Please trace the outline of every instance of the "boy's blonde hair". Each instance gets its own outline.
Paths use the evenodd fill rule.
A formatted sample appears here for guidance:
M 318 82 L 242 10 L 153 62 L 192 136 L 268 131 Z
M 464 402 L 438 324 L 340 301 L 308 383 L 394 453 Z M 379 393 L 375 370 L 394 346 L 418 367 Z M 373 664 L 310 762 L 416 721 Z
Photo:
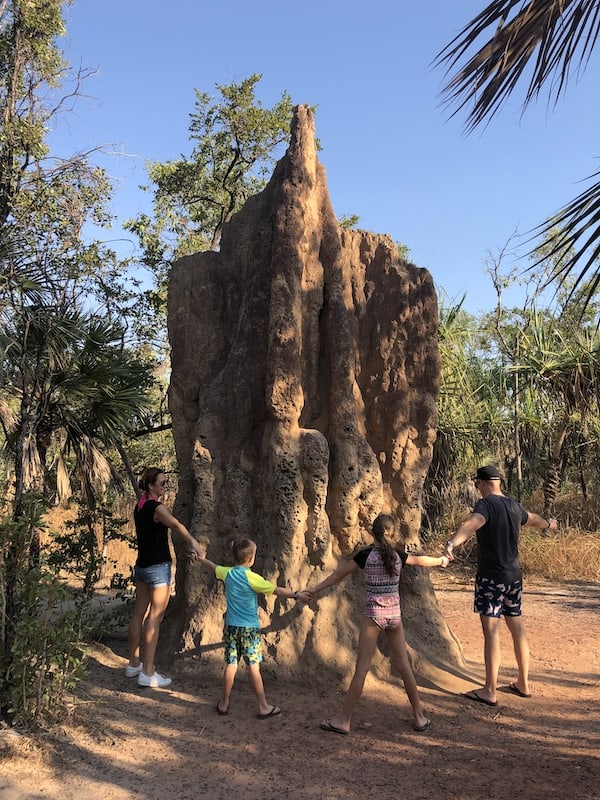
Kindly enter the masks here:
M 242 565 L 248 562 L 254 555 L 256 551 L 256 543 L 252 540 L 248 538 L 240 538 L 242 539 L 237 539 L 232 542 L 232 550 L 233 560 L 235 565 Z

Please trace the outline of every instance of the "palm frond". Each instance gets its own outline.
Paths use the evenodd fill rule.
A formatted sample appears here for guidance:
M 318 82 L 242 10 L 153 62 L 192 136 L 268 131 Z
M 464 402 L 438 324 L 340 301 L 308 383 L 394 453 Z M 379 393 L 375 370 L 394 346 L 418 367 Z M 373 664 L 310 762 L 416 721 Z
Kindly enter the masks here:
M 540 263 L 548 258 L 553 260 L 557 266 L 551 273 L 548 283 L 555 281 L 563 284 L 577 266 L 578 271 L 569 294 L 569 299 L 574 298 L 591 270 L 590 284 L 586 288 L 583 312 L 600 287 L 600 273 L 596 267 L 600 254 L 600 171 L 589 177 L 597 181 L 568 204 L 553 217 L 536 228 L 537 233 L 548 241 L 550 251 L 534 261 L 529 269 L 537 269 Z
M 556 102 L 565 90 L 574 68 L 580 73 L 585 69 L 600 34 L 600 2 L 596 0 L 493 0 L 438 54 L 433 65 L 445 65 L 450 76 L 442 92 L 446 105 L 455 107 L 453 115 L 469 107 L 465 129 L 470 132 L 483 122 L 492 119 L 529 70 L 530 75 L 523 101 L 523 110 L 548 86 L 549 99 Z M 550 255 L 558 265 L 546 285 L 554 281 L 562 284 L 578 268 L 570 295 L 572 299 L 591 271 L 591 280 L 587 288 L 583 312 L 600 285 L 600 270 L 597 265 L 600 254 L 600 180 L 596 182 L 535 230 L 546 238 L 551 248 Z M 538 268 L 542 259 L 537 259 L 530 269 Z M 590 177 L 598 180 L 600 171 Z
M 494 0 L 457 35 L 438 55 L 434 61 L 435 66 L 446 65 L 448 73 L 457 68 L 443 89 L 446 104 L 455 106 L 454 115 L 468 105 L 472 105 L 467 118 L 466 129 L 471 131 L 485 120 L 489 120 L 497 113 L 524 75 L 534 57 L 533 68 L 523 103 L 523 109 L 538 96 L 545 85 L 550 83 L 549 95 L 556 102 L 564 91 L 574 64 L 581 70 L 585 69 L 600 32 L 600 4 L 594 0 Z M 479 48 L 478 41 L 487 33 L 489 38 Z M 475 46 L 479 49 L 471 56 L 467 55 Z M 459 64 L 465 58 L 469 58 L 464 65 Z
M 68 469 L 62 454 L 60 452 L 57 459 L 56 473 L 57 497 L 60 504 L 62 504 L 68 500 L 69 500 L 72 495 L 72 489 Z
M 14 431 L 16 426 L 16 415 L 11 407 L 4 398 L 0 397 L 0 424 L 4 430 L 9 433 Z
M 26 490 L 33 487 L 43 478 L 43 467 L 36 441 L 34 435 L 31 433 L 26 435 L 24 443 L 22 464 L 23 474 L 23 480 Z

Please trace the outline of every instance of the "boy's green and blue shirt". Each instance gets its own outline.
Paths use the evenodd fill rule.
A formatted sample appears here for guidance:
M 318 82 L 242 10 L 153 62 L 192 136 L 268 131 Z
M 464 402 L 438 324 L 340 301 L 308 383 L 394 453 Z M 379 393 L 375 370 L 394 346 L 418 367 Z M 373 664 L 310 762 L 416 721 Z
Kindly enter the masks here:
M 225 623 L 228 626 L 259 628 L 258 611 L 258 594 L 270 595 L 274 592 L 276 585 L 266 580 L 246 566 L 235 566 L 231 567 L 217 566 L 215 572 L 216 578 L 224 582 L 227 604 Z

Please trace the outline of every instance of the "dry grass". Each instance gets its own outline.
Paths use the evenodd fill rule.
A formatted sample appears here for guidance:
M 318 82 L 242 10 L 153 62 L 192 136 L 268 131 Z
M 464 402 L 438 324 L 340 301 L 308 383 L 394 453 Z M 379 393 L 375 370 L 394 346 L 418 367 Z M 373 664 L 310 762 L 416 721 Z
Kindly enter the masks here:
M 557 500 L 555 514 L 559 522 L 559 530 L 548 535 L 527 526 L 522 531 L 519 548 L 523 572 L 529 577 L 561 582 L 600 582 L 600 505 L 585 501 L 579 494 L 563 495 Z M 444 521 L 444 530 L 435 542 L 427 545 L 427 552 L 433 553 L 442 548 L 449 535 L 455 532 L 461 521 L 471 512 L 465 507 L 452 510 Z M 470 542 L 457 551 L 458 560 L 471 570 L 475 566 L 476 550 L 474 543 Z M 523 500 L 523 504 L 528 510 L 540 512 L 543 506 L 541 492 Z
M 520 554 L 524 574 L 559 582 L 579 581 L 588 583 L 600 581 L 600 531 L 588 532 L 570 528 L 553 533 L 549 536 L 544 536 L 525 528 L 520 539 Z

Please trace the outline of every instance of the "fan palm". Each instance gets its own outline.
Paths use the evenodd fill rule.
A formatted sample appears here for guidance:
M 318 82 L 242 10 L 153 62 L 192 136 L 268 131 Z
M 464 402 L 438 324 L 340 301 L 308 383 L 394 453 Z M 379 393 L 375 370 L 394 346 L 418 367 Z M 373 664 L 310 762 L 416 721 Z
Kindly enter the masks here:
M 509 419 L 499 398 L 503 394 L 497 391 L 496 381 L 503 378 L 502 371 L 493 375 L 482 364 L 478 350 L 479 329 L 476 319 L 462 309 L 463 298 L 448 305 L 441 296 L 439 312 L 439 346 L 442 366 L 438 404 L 438 425 L 431 463 L 424 488 L 425 503 L 424 512 L 424 523 L 431 531 L 436 528 L 445 510 L 460 496 L 468 502 L 473 501 L 467 476 L 479 460 L 502 451 L 501 445 Z
M 552 514 L 559 482 L 561 466 L 565 460 L 564 448 L 570 429 L 574 427 L 581 428 L 581 419 L 598 417 L 598 392 L 600 385 L 600 333 L 596 327 L 562 330 L 559 326 L 550 324 L 535 312 L 521 351 L 521 361 L 513 367 L 523 378 L 527 392 L 535 401 L 540 409 L 540 416 L 545 416 L 551 437 L 547 469 L 544 479 L 544 514 Z
M 119 443 L 124 433 L 134 427 L 135 417 L 145 407 L 148 376 L 144 366 L 123 347 L 123 330 L 88 311 L 80 311 L 52 300 L 52 291 L 27 277 L 27 263 L 24 269 L 14 260 L 8 259 L 4 262 L 10 266 L 4 286 L 0 286 L 0 423 L 2 427 L 4 455 L 14 469 L 13 493 L 10 499 L 14 524 L 26 528 L 24 535 L 30 553 L 25 556 L 19 540 L 9 536 L 0 555 L 0 601 L 4 610 L 0 620 L 0 657 L 10 651 L 14 628 L 11 622 L 18 618 L 18 588 L 27 555 L 36 563 L 40 548 L 39 527 L 27 511 L 26 499 L 30 490 L 45 498 L 70 492 L 70 476 L 78 475 L 90 514 L 95 509 L 95 488 L 117 477 L 106 455 L 107 448 Z
M 579 72 L 586 66 L 597 41 L 600 30 L 600 2 L 596 0 L 492 0 L 437 56 L 435 63 L 446 67 L 450 75 L 443 91 L 448 105 L 456 107 L 454 113 L 469 107 L 466 127 L 468 131 L 493 118 L 527 71 L 530 75 L 522 108 L 526 108 L 547 85 L 550 98 L 556 102 L 565 90 L 572 72 Z M 600 255 L 600 170 L 591 176 L 592 185 L 565 206 L 556 215 L 539 226 L 539 234 L 548 236 L 558 265 L 551 277 L 563 281 L 570 274 L 575 276 L 574 287 L 578 287 L 586 275 L 591 275 L 588 298 L 592 297 L 600 282 L 598 259 Z M 478 43 L 483 35 L 483 44 Z
M 105 448 L 118 444 L 146 403 L 147 376 L 143 365 L 122 347 L 123 332 L 116 326 L 89 313 L 42 303 L 31 307 L 23 307 L 7 321 L 0 335 L 0 362 L 2 366 L 2 392 L 6 406 L 12 410 L 13 424 L 5 429 L 6 449 L 14 461 L 15 477 L 14 509 L 18 516 L 22 494 L 30 488 L 46 489 L 50 480 L 60 492 L 70 488 L 64 461 L 71 456 L 88 506 L 94 507 L 94 484 L 107 482 L 115 474 L 104 453 Z M 50 476 L 55 470 L 57 474 L 56 483 Z

